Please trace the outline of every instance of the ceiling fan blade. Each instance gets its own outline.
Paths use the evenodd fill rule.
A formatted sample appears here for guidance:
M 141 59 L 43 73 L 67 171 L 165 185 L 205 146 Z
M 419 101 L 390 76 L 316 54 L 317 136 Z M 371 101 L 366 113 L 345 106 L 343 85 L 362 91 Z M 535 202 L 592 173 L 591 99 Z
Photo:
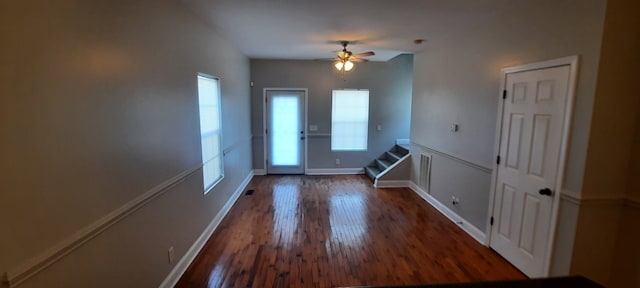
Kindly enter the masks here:
M 369 62 L 369 60 L 368 59 L 358 58 L 353 58 L 353 57 L 349 59 L 349 61 L 354 62 Z
M 366 52 L 355 54 L 353 54 L 352 57 L 364 57 L 373 56 L 376 54 L 372 51 L 368 51 L 370 52 Z

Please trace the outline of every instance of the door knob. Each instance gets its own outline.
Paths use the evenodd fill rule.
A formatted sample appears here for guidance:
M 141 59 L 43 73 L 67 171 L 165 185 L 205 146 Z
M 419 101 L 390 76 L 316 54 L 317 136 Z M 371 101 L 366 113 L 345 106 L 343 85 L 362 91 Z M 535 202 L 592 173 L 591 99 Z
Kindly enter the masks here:
M 554 193 L 553 192 L 551 189 L 547 188 L 544 188 L 539 190 L 539 194 L 543 195 L 550 196 Z
M 300 137 L 301 140 L 304 140 L 305 139 L 304 135 L 303 137 Z

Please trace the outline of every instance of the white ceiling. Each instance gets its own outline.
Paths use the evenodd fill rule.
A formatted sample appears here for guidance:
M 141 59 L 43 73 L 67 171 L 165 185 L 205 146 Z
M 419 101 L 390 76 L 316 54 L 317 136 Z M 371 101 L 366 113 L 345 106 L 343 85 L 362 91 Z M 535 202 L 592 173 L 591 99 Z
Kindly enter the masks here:
M 373 51 L 377 54 L 369 59 L 376 61 L 386 61 L 402 53 L 414 53 L 427 49 L 431 43 L 453 36 L 463 29 L 472 29 L 486 21 L 494 20 L 505 6 L 511 6 L 516 0 L 398 0 L 394 1 L 370 0 L 324 0 L 320 1 L 300 0 L 180 0 L 208 22 L 226 39 L 248 57 L 262 59 L 326 59 L 334 57 L 336 51 L 342 49 L 336 41 L 343 40 L 354 41 L 348 48 L 355 53 Z M 413 39 L 425 39 L 426 43 L 419 45 L 413 44 Z

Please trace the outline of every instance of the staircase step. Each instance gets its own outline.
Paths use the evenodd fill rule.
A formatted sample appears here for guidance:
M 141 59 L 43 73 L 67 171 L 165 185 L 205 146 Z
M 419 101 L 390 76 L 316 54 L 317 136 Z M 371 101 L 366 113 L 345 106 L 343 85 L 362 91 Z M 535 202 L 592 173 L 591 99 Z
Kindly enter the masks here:
M 365 174 L 373 181 L 374 181 L 376 177 L 381 171 L 381 170 L 377 168 L 379 167 L 367 166 L 363 169 L 365 170 Z
M 388 151 L 387 151 L 367 165 L 364 169 L 365 174 L 375 183 L 376 177 L 386 170 L 405 156 L 409 154 L 409 150 L 406 148 L 401 146 L 395 145 Z
M 391 151 L 387 151 L 385 154 L 387 158 L 390 162 L 394 163 L 402 158 L 402 156 Z
M 397 145 L 396 145 L 389 151 L 392 152 L 395 154 L 400 156 L 400 158 L 408 154 L 409 154 L 409 150 L 407 148 Z
M 385 170 L 390 166 L 393 164 L 393 163 L 386 159 L 377 159 L 376 162 L 380 170 Z

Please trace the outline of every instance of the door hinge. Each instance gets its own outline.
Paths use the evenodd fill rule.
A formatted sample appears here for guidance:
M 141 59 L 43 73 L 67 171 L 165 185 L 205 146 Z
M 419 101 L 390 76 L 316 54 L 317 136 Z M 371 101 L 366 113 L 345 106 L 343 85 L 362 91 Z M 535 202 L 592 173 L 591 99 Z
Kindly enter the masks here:
M 265 134 L 268 134 L 268 129 L 265 129 Z
M 502 98 L 505 99 L 507 98 L 507 90 L 503 90 L 503 93 Z
M 499 166 L 500 162 L 500 157 L 498 154 L 496 162 Z
M 490 226 L 493 226 L 494 221 L 494 217 L 492 216 L 491 215 L 490 222 Z

